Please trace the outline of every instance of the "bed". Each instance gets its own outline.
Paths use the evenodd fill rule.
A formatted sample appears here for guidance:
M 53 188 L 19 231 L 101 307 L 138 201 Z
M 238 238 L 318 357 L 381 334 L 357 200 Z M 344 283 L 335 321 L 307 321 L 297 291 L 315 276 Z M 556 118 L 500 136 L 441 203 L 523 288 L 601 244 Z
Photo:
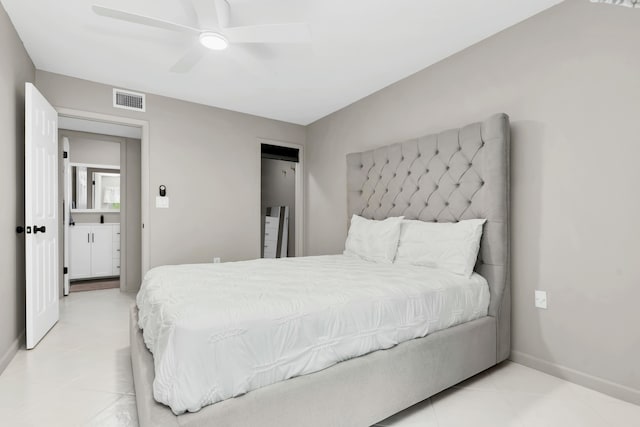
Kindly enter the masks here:
M 509 120 L 505 114 L 497 114 L 480 123 L 347 156 L 348 213 L 375 220 L 398 216 L 434 222 L 452 222 L 475 218 L 487 218 L 474 275 L 466 282 L 433 271 L 429 284 L 420 282 L 421 269 L 388 265 L 372 265 L 343 255 L 285 260 L 260 260 L 219 265 L 165 267 L 151 271 L 145 279 L 147 289 L 131 312 L 131 353 L 140 425 L 153 426 L 369 426 L 502 361 L 510 355 L 509 220 Z M 428 319 L 427 329 L 406 327 L 400 337 L 397 331 L 374 338 L 359 336 L 343 343 L 333 337 L 308 335 L 304 350 L 314 347 L 312 353 L 301 352 L 293 365 L 287 365 L 285 380 L 275 382 L 272 368 L 242 376 L 242 360 L 224 360 L 220 353 L 205 355 L 207 344 L 198 349 L 198 343 L 217 335 L 206 329 L 212 315 L 203 308 L 214 306 L 220 313 L 244 295 L 236 295 L 233 281 L 243 277 L 255 287 L 272 286 L 260 299 L 244 301 L 251 310 L 237 315 L 241 319 L 256 319 L 255 312 L 274 321 L 259 325 L 265 330 L 270 327 L 287 335 L 299 330 L 281 329 L 283 319 L 290 325 L 289 313 L 304 313 L 307 317 L 323 308 L 335 306 L 336 297 L 348 306 L 334 317 L 334 324 L 348 329 L 350 320 L 367 330 L 385 324 L 379 317 L 373 325 L 361 325 L 373 318 L 364 308 L 351 304 L 368 295 L 376 298 L 377 310 L 390 316 L 406 311 L 406 299 L 395 298 L 395 294 L 412 295 L 412 307 L 423 307 L 426 314 L 440 311 Z M 207 366 L 207 360 L 216 360 L 229 368 L 219 386 L 203 400 L 201 395 L 188 396 L 202 378 L 215 375 L 216 365 Z M 259 341 L 264 334 L 250 335 L 234 329 L 223 331 L 223 340 L 233 333 L 245 335 L 240 342 Z M 171 330 L 161 329 L 172 319 L 179 319 L 189 311 L 190 327 L 181 329 L 178 320 Z M 180 294 L 179 283 L 200 283 L 190 297 Z M 331 353 L 340 354 L 338 362 L 324 360 L 321 350 L 331 342 Z M 213 286 L 227 286 L 219 301 L 206 290 Z M 157 386 L 179 376 L 186 378 L 182 388 L 167 383 L 165 388 Z M 265 341 L 260 346 L 272 353 L 281 350 Z M 289 280 L 276 280 L 279 269 L 289 272 Z M 180 368 L 173 367 L 171 362 L 183 352 Z M 157 399 L 171 405 L 172 410 L 154 399 L 154 378 Z M 301 290 L 310 298 L 293 298 Z M 324 328 L 318 318 L 312 329 Z M 157 358 L 154 368 L 154 357 L 147 347 L 152 348 Z M 441 310 L 447 304 L 455 306 L 450 310 Z M 251 279 L 260 276 L 265 283 Z M 261 273 L 252 276 L 252 268 Z

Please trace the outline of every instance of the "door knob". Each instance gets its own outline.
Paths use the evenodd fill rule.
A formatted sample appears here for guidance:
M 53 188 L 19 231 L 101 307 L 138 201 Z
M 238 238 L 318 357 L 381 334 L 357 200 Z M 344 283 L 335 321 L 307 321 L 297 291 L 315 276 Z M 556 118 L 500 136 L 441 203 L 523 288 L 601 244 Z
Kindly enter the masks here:
M 23 233 L 25 230 L 23 226 L 17 226 L 16 228 L 16 232 L 19 234 Z
M 45 233 L 46 232 L 46 228 L 45 226 L 41 226 L 39 227 L 34 225 L 34 234 L 37 234 L 39 232 Z

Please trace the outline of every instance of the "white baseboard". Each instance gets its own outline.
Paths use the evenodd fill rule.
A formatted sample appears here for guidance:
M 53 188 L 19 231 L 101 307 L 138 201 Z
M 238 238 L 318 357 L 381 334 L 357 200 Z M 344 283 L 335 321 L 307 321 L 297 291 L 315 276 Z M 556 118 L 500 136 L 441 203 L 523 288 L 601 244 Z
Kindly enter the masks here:
M 511 351 L 510 360 L 529 367 L 583 386 L 614 397 L 623 400 L 640 405 L 640 391 L 617 383 L 560 365 L 540 359 L 522 352 L 515 351 Z
M 12 360 L 24 341 L 25 330 L 23 330 L 18 337 L 14 340 L 6 351 L 5 354 L 0 357 L 0 374 L 2 373 Z

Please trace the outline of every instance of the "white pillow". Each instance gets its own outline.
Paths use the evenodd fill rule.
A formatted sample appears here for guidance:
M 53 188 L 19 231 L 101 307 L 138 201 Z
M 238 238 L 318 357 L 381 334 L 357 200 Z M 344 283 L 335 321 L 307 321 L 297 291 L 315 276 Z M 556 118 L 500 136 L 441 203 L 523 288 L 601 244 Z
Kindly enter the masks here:
M 357 215 L 353 215 L 345 245 L 344 255 L 354 255 L 366 260 L 382 263 L 392 263 L 395 257 L 398 246 L 403 217 L 394 217 L 379 221 L 366 219 Z
M 479 249 L 483 225 L 487 219 L 473 219 L 461 221 L 457 223 L 438 223 L 415 220 L 403 220 L 399 244 L 395 260 L 396 263 L 426 266 L 445 270 L 468 277 L 472 275 Z

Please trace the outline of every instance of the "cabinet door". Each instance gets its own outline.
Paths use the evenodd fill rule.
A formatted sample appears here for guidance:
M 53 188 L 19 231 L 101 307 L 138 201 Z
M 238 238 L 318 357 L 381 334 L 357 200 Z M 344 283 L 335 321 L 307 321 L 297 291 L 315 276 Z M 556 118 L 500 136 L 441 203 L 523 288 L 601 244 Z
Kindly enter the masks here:
M 112 227 L 108 226 L 93 226 L 91 233 L 92 233 L 91 238 L 92 245 L 91 252 L 91 267 L 92 277 L 98 277 L 111 276 L 113 269 L 112 262 L 113 258 L 112 241 L 113 243 Z
M 70 235 L 70 243 L 69 247 L 70 255 L 70 279 L 85 278 L 91 277 L 91 226 L 76 225 L 71 227 L 69 231 Z

